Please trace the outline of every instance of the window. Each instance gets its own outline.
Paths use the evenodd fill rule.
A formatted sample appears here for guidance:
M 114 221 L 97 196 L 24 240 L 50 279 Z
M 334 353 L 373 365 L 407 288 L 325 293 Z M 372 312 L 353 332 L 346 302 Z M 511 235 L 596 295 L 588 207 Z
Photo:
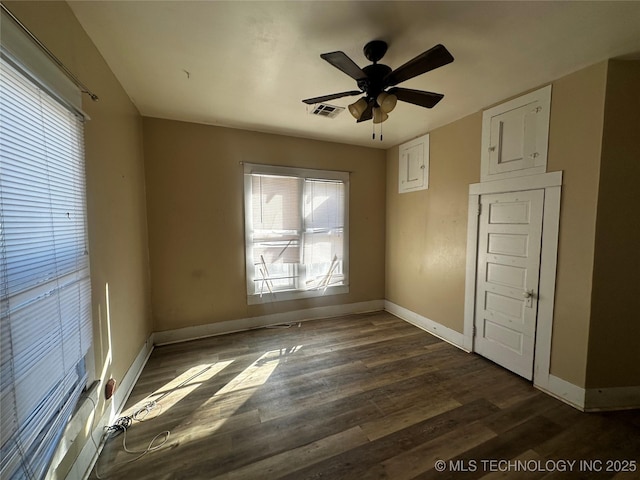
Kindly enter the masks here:
M 85 358 L 92 344 L 91 297 L 86 231 L 85 185 L 82 116 L 62 104 L 59 96 L 54 97 L 41 80 L 7 52 L 4 43 L 0 65 L 0 320 L 1 448 L 0 478 L 43 478 L 64 428 L 87 381 Z
M 245 230 L 248 304 L 344 293 L 348 293 L 348 201 L 349 173 L 249 164 L 245 164 Z

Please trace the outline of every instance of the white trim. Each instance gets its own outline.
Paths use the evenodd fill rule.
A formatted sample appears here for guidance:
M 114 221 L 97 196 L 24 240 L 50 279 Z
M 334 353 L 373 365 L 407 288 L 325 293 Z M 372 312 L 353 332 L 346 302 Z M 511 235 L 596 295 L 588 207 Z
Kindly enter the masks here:
M 630 386 L 626 387 L 594 388 L 586 389 L 585 396 L 585 411 L 597 411 L 614 410 L 635 409 L 640 408 L 640 386 Z
M 316 179 L 327 180 L 325 179 L 339 180 L 345 182 L 349 181 L 350 171 L 328 170 L 286 166 L 266 164 L 262 164 L 243 162 L 244 174 L 251 175 L 275 175 L 289 177 L 296 177 L 308 179 Z
M 548 380 L 545 386 L 534 383 L 534 387 L 584 412 L 585 400 L 585 389 L 553 375 L 548 375 Z
M 247 305 L 270 304 L 268 303 L 295 300 L 306 298 L 312 298 L 327 297 L 336 295 L 349 294 L 349 285 L 336 285 L 321 289 L 303 290 L 282 290 L 271 293 L 267 291 L 262 294 L 250 294 L 246 295 Z M 247 273 L 248 284 L 253 282 Z
M 552 342 L 553 316 L 554 312 L 557 263 L 557 250 L 559 233 L 561 186 L 545 187 L 542 233 L 542 243 L 538 297 L 538 308 L 536 328 L 536 337 L 534 357 L 534 385 L 549 388 L 550 365 Z
M 466 352 L 471 352 L 465 346 L 465 338 L 463 334 L 442 325 L 432 320 L 418 314 L 385 299 L 384 303 L 386 311 L 416 326 Z
M 384 309 L 384 300 L 373 300 L 365 302 L 309 308 L 305 309 L 226 321 L 197 326 L 158 332 L 154 334 L 155 345 L 162 345 L 248 330 L 277 324 L 335 317 L 350 314 L 380 311 Z
M 542 238 L 538 308 L 534 362 L 534 386 L 579 408 L 584 408 L 584 395 L 577 394 L 567 395 L 566 383 L 574 388 L 579 388 L 550 374 L 550 361 L 558 245 L 562 175 L 562 171 L 541 174 L 469 185 L 469 200 L 465 295 L 465 310 L 464 345 L 473 345 L 473 326 L 475 314 L 475 295 L 476 283 L 478 222 L 476 209 L 471 207 L 478 202 L 481 195 L 518 191 L 544 189 L 545 193 Z
M 524 176 L 515 178 L 478 183 L 469 185 L 469 194 L 480 195 L 487 194 L 504 193 L 518 191 L 540 189 L 562 185 L 562 171 L 557 171 L 540 174 Z
M 113 396 L 112 409 L 113 414 L 110 421 L 116 420 L 123 408 L 136 383 L 154 348 L 154 340 L 155 334 L 152 333 L 145 342 L 141 350 L 120 383 Z
M 470 194 L 468 206 L 467 241 L 466 260 L 465 293 L 463 340 L 463 344 L 466 351 L 474 351 L 474 322 L 476 293 L 476 278 L 478 235 L 480 204 L 480 196 L 475 194 Z M 476 232 L 472 239 L 470 232 Z
M 91 434 L 98 445 L 98 450 L 92 439 L 87 439 L 79 455 L 74 462 L 66 477 L 67 480 L 84 479 L 88 478 L 103 446 L 102 442 L 104 427 L 112 424 L 120 414 L 153 350 L 153 344 L 154 334 L 152 333 L 146 341 L 117 388 L 111 402 L 106 404 L 102 417 L 93 423 L 93 430 Z M 104 388 L 103 383 L 98 383 L 97 387 L 91 392 L 90 396 L 94 403 L 93 405 L 90 400 L 85 399 L 77 412 L 82 413 L 81 418 L 71 420 L 84 423 L 83 428 L 91 428 L 91 412 L 94 412 L 94 404 L 97 405 Z M 56 478 L 55 469 L 50 467 L 47 478 Z

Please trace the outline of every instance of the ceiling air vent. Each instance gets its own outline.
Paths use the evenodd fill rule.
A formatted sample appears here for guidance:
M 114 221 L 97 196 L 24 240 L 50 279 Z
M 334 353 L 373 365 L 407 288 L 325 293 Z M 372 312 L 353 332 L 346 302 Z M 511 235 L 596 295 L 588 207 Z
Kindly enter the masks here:
M 344 110 L 344 107 L 337 106 L 323 103 L 316 105 L 310 113 L 311 114 L 324 117 L 330 118 L 334 118 L 340 113 Z

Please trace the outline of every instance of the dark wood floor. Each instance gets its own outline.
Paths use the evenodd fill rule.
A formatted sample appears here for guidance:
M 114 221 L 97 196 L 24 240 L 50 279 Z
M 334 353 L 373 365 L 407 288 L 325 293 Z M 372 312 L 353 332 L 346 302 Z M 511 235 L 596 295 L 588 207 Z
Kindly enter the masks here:
M 466 353 L 389 314 L 384 312 L 295 324 L 290 328 L 261 329 L 156 348 L 140 377 L 123 413 L 130 415 L 150 400 L 157 400 L 156 408 L 141 412 L 126 433 L 126 446 L 133 451 L 144 451 L 153 437 L 165 430 L 171 433 L 164 446 L 141 457 L 123 451 L 122 434 L 109 440 L 98 461 L 97 472 L 103 478 L 138 479 L 361 479 L 473 479 L 640 478 L 640 472 L 618 473 L 604 470 L 631 469 L 640 462 L 640 410 L 601 414 L 584 414 L 534 389 L 530 383 L 476 355 Z M 445 470 L 436 471 L 436 460 L 445 460 Z

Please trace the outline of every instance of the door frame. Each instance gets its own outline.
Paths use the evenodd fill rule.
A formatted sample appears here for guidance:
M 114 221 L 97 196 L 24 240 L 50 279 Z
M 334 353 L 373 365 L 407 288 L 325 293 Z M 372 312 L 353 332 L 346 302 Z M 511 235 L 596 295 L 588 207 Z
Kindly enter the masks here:
M 464 348 L 469 351 L 474 351 L 474 325 L 476 294 L 476 285 L 480 199 L 482 195 L 524 191 L 529 190 L 544 190 L 540 271 L 534 359 L 533 380 L 534 385 L 546 390 L 549 390 L 551 346 L 558 246 L 562 176 L 562 171 L 552 172 L 473 184 L 469 185 L 469 202 L 467 232 L 464 326 Z

